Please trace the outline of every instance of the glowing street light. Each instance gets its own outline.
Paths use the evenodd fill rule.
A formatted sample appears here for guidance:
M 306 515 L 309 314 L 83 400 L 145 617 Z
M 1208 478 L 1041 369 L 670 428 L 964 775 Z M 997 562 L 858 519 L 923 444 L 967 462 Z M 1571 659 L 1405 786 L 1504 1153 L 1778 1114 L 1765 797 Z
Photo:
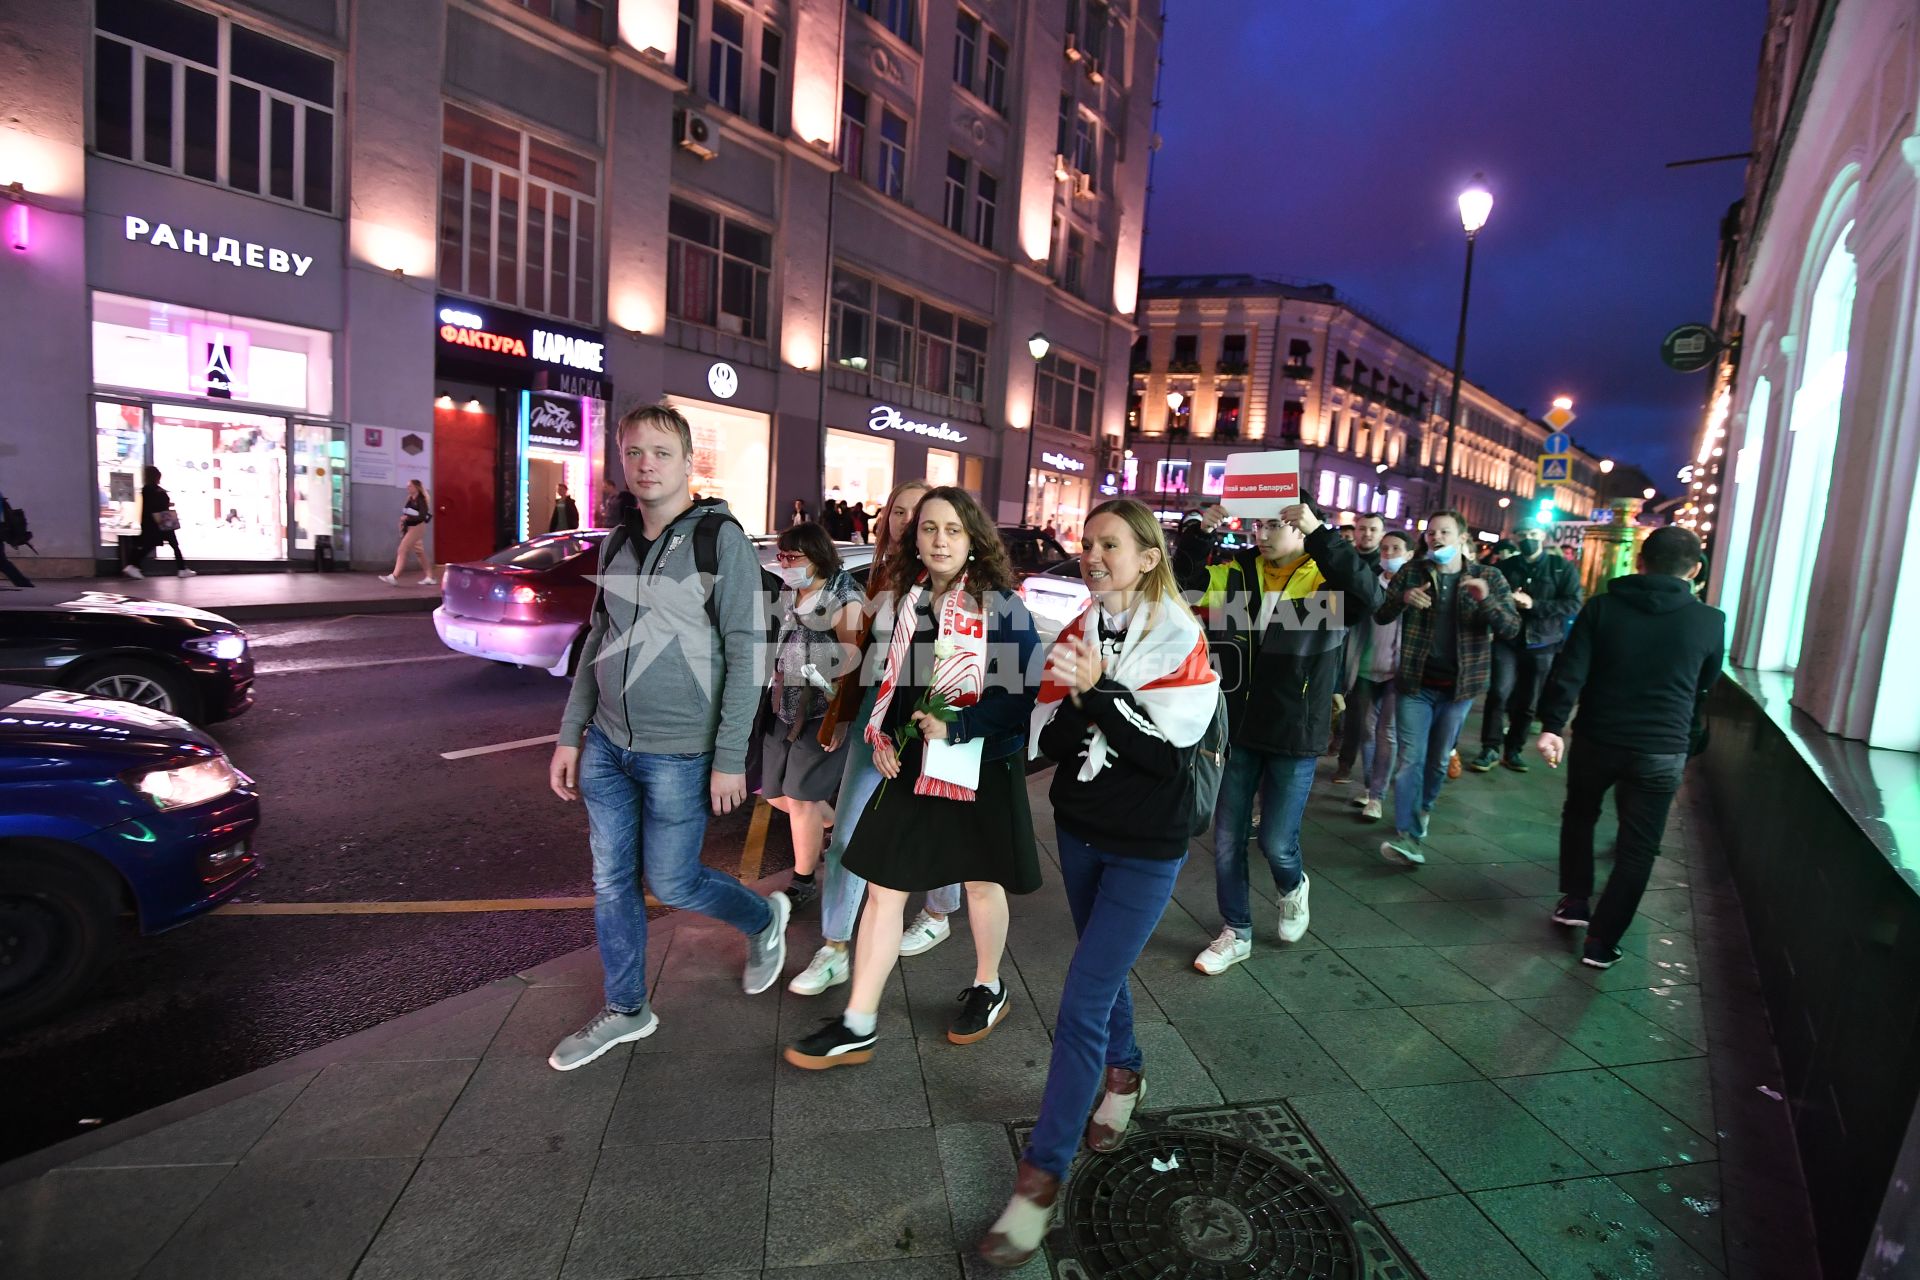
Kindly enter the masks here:
M 1452 386 L 1449 407 L 1446 447 L 1440 486 L 1440 508 L 1449 507 L 1459 407 L 1459 393 L 1462 376 L 1474 249 L 1477 236 L 1488 220 L 1494 200 L 1484 184 L 1484 175 L 1476 174 L 1474 181 L 1458 198 L 1461 223 L 1466 236 L 1466 258 L 1459 323 L 1452 373 Z
M 1037 428 L 1037 406 L 1039 391 L 1039 362 L 1044 359 L 1050 348 L 1050 342 L 1042 332 L 1037 332 L 1029 338 L 1026 345 L 1036 365 L 1029 419 L 1027 426 L 1027 453 L 1025 483 L 1023 495 L 1023 523 L 1028 522 L 1027 518 L 1031 508 L 1033 493 L 1033 461 L 1034 439 Z

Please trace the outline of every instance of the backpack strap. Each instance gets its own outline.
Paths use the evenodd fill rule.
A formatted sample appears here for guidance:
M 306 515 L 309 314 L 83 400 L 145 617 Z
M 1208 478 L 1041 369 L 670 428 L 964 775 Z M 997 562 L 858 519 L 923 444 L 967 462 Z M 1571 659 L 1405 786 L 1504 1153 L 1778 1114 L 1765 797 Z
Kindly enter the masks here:
M 629 533 L 624 520 L 618 520 L 602 543 L 599 558 L 600 577 L 604 578 L 610 570 L 610 564 L 617 550 L 621 548 L 628 539 Z M 604 599 L 604 584 L 596 590 L 595 601 L 595 612 L 602 616 L 608 615 Z
M 738 520 L 718 512 L 710 512 L 701 516 L 696 523 L 692 536 L 696 571 L 706 577 L 709 587 L 704 604 L 709 622 L 716 632 L 720 632 L 720 619 L 712 585 L 717 578 L 719 570 L 717 546 L 721 528 L 729 523 L 738 526 Z

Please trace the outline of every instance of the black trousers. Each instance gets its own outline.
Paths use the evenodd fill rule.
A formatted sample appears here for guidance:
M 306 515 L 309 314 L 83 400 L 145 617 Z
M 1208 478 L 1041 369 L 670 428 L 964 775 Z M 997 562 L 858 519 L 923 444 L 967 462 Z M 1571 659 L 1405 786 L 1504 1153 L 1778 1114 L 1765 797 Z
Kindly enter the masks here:
M 1561 893 L 1571 897 L 1591 899 L 1594 879 L 1594 834 L 1607 790 L 1613 788 L 1619 825 L 1614 867 L 1590 919 L 1588 938 L 1607 944 L 1617 943 L 1636 913 L 1658 853 L 1671 803 L 1680 785 L 1687 754 L 1648 753 L 1575 739 L 1568 756 L 1567 796 L 1563 809 L 1559 852 Z
M 1529 649 L 1516 643 L 1497 640 L 1492 644 L 1490 682 L 1484 706 L 1481 740 L 1482 750 L 1518 752 L 1524 748 L 1531 729 L 1535 708 L 1560 644 Z
M 13 563 L 7 554 L 4 544 L 0 544 L 0 571 L 14 586 L 22 588 L 32 587 L 33 583 Z
M 155 528 L 143 535 L 137 549 L 133 564 L 138 568 L 143 568 L 148 557 L 161 546 L 170 546 L 176 565 L 184 565 L 185 561 L 179 545 L 175 531 Z

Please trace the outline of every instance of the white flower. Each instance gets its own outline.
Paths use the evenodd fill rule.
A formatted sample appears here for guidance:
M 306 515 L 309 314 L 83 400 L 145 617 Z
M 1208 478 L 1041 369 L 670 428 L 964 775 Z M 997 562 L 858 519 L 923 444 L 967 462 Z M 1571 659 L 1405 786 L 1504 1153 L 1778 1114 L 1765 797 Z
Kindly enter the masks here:
M 936 661 L 943 661 L 951 657 L 957 652 L 958 646 L 956 641 L 950 637 L 942 637 L 936 639 L 933 646 L 933 655 Z

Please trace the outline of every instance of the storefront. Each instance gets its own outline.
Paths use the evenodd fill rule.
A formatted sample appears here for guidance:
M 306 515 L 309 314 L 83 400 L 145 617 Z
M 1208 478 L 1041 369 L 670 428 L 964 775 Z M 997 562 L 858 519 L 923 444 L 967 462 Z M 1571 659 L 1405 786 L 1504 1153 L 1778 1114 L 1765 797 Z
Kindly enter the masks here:
M 605 340 L 601 334 L 522 313 L 443 296 L 437 302 L 434 421 L 429 458 L 413 457 L 414 468 L 431 472 L 436 560 L 451 562 L 485 557 L 501 547 L 550 530 L 562 484 L 573 498 L 583 524 L 594 525 L 601 479 L 619 479 L 609 452 L 607 413 L 613 390 L 605 375 Z M 407 458 L 398 457 L 392 483 L 404 483 Z
M 1076 544 L 1090 508 L 1092 485 L 1092 462 L 1084 453 L 1046 445 L 1036 452 L 1033 469 L 1029 474 L 1027 496 L 1028 523 L 1038 527 L 1052 526 L 1064 541 Z
M 884 502 L 892 487 L 904 480 L 922 478 L 936 486 L 955 486 L 981 496 L 986 476 L 986 451 L 991 449 L 990 433 L 979 423 L 930 422 L 896 405 L 866 401 L 837 393 L 829 397 L 824 476 L 824 497 L 863 502 L 871 509 Z
M 92 418 L 98 515 L 96 559 L 115 566 L 123 560 L 122 541 L 140 533 L 140 495 L 146 467 L 156 468 L 179 516 L 178 540 L 195 564 L 275 564 L 312 552 L 319 537 L 339 545 L 347 522 L 347 431 L 333 420 L 333 333 L 95 290 L 91 295 Z

